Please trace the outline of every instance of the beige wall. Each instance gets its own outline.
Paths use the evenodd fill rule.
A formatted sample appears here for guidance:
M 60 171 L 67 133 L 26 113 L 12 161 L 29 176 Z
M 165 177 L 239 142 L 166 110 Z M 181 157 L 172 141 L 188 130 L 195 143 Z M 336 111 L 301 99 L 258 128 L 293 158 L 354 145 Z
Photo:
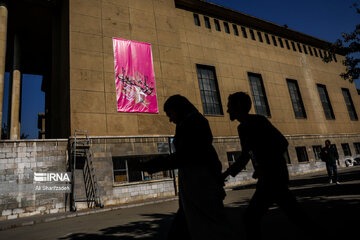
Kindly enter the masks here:
M 105 136 L 152 135 L 173 134 L 174 126 L 169 123 L 162 109 L 163 104 L 167 97 L 179 93 L 189 98 L 202 113 L 202 106 L 196 71 L 196 64 L 210 65 L 215 67 L 225 116 L 208 117 L 215 136 L 236 136 L 236 123 L 230 122 L 226 112 L 227 95 L 236 91 L 244 91 L 251 93 L 246 72 L 254 72 L 262 75 L 271 111 L 271 121 L 285 134 L 360 133 L 360 125 L 358 121 L 351 121 L 342 96 L 341 87 L 349 88 L 358 114 L 360 114 L 360 99 L 353 84 L 343 80 L 338 76 L 344 69 L 339 55 L 338 62 L 324 63 L 321 58 L 270 45 L 265 42 L 252 41 L 248 31 L 248 38 L 244 40 L 238 25 L 240 36 L 235 36 L 230 22 L 230 35 L 224 32 L 223 21 L 219 20 L 223 31 L 217 32 L 214 27 L 213 20 L 209 15 L 212 25 L 211 31 L 205 28 L 202 15 L 200 13 L 201 27 L 195 26 L 192 12 L 174 8 L 174 0 L 70 0 L 70 72 L 71 132 L 77 129 L 88 130 L 91 135 Z M 159 110 L 159 114 L 117 113 L 116 102 L 112 41 L 112 37 L 122 38 L 151 43 L 154 63 Z M 297 79 L 307 114 L 307 119 L 295 119 L 285 78 Z M 326 121 L 315 83 L 320 83 L 326 85 L 336 119 Z

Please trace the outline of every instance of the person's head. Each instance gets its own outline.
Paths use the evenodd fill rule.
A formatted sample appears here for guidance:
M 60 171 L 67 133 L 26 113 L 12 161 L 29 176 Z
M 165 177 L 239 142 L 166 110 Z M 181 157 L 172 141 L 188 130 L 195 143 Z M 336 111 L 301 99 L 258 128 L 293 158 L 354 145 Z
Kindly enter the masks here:
M 176 124 L 178 123 L 191 112 L 198 111 L 194 105 L 186 98 L 185 97 L 178 94 L 172 96 L 168 98 L 164 104 L 164 110 L 169 118 L 170 122 L 172 122 Z
M 241 122 L 245 121 L 248 115 L 251 108 L 252 103 L 250 97 L 247 93 L 243 92 L 235 92 L 237 93 L 230 94 L 228 98 L 228 103 L 227 108 L 228 108 L 227 112 L 228 112 L 232 121 L 237 120 Z
M 326 140 L 325 143 L 325 145 L 329 147 L 330 145 L 331 147 L 331 143 L 330 140 Z

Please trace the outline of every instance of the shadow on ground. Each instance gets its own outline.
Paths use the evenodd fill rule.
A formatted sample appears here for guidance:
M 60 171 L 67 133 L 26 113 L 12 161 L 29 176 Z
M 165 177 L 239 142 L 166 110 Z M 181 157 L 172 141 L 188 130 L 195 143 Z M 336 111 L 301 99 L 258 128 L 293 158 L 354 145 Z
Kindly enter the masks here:
M 293 240 L 312 239 L 353 239 L 353 236 L 358 236 L 358 221 L 360 214 L 360 204 L 359 200 L 360 190 L 360 168 L 354 171 L 341 173 L 340 175 L 341 185 L 334 185 L 327 184 L 327 178 L 322 175 L 314 176 L 303 179 L 298 179 L 292 180 L 290 184 L 293 192 L 301 204 L 312 220 L 308 222 L 304 222 L 302 226 L 295 226 L 291 224 L 283 213 L 276 207 L 272 208 L 264 218 L 262 225 L 263 239 L 273 239 L 282 240 L 289 239 Z M 134 222 L 124 225 L 120 225 L 98 230 L 98 233 L 91 234 L 87 233 L 75 233 L 59 239 L 64 240 L 79 240 L 92 239 L 111 240 L 120 239 L 124 240 L 139 239 L 147 240 L 152 239 L 165 240 L 167 232 L 171 224 L 174 214 L 150 214 L 148 215 L 142 215 L 144 220 Z M 241 218 L 248 202 L 249 196 L 245 196 L 236 202 L 232 202 L 226 209 L 231 225 L 239 239 L 245 239 L 242 218 Z M 243 187 L 239 188 L 234 188 L 233 191 L 241 191 Z M 308 229 L 315 229 L 316 232 L 309 232 Z M 309 233 L 314 235 L 309 237 Z M 250 189 L 255 186 L 249 186 Z

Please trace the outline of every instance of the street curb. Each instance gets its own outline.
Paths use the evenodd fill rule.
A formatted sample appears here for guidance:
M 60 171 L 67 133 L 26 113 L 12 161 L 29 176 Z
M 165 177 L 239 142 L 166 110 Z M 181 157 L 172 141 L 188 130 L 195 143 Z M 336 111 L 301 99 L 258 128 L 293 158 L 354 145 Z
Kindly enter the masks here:
M 31 220 L 25 218 L 10 220 L 0 221 L 0 231 L 11 229 L 19 227 L 35 225 L 36 224 L 50 222 L 76 217 L 88 215 L 100 213 L 117 210 L 121 209 L 130 208 L 148 205 L 160 203 L 177 200 L 179 197 L 170 197 L 170 198 L 154 200 L 128 204 L 119 206 L 114 206 L 110 207 L 87 210 L 76 212 L 67 212 L 59 214 L 59 216 L 49 215 L 50 216 L 43 215 L 33 216 L 37 219 Z

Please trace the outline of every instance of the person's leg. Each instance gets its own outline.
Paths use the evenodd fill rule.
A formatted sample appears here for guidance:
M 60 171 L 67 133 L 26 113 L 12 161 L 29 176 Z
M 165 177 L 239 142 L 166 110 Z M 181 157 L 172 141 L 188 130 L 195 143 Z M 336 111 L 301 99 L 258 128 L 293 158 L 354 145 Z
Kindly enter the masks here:
M 271 202 L 268 197 L 265 188 L 258 188 L 254 194 L 244 214 L 244 222 L 246 234 L 248 240 L 260 240 L 261 238 L 261 220 L 268 210 L 271 204 Z
M 332 183 L 332 165 L 330 163 L 326 163 L 326 168 L 327 170 L 329 183 Z
M 187 239 L 191 240 L 191 236 L 190 236 L 185 217 L 184 212 L 181 206 L 177 212 L 173 221 L 170 229 L 168 233 L 167 240 L 182 240 Z
M 336 162 L 335 162 L 332 167 L 333 171 L 333 176 L 335 184 L 336 183 L 338 183 L 338 175 L 337 166 Z

